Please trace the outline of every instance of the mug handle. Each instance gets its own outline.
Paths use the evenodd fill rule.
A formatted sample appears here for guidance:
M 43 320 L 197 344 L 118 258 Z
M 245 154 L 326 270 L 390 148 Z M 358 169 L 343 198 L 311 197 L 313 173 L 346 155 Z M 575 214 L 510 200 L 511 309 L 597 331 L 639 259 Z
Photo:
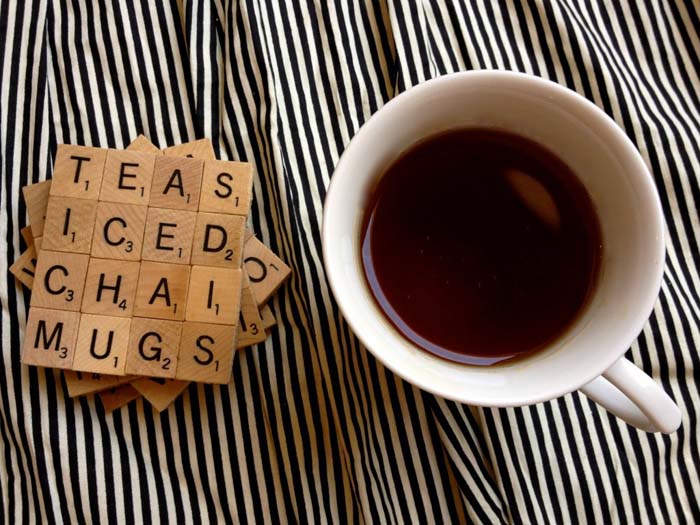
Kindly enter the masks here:
M 622 357 L 603 373 L 580 389 L 586 396 L 629 424 L 639 429 L 649 432 L 661 432 L 667 434 L 674 432 L 681 424 L 681 412 L 679 408 L 665 391 L 649 376 L 627 359 Z

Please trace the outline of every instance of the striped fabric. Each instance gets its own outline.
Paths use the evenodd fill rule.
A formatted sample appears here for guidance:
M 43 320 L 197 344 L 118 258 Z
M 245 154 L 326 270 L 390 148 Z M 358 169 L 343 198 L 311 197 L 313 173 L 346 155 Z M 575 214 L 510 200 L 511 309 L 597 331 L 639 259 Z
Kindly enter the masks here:
M 700 522 L 699 382 L 700 307 L 699 186 L 700 146 L 700 19 L 697 2 L 485 0 L 224 1 L 0 0 L 0 170 L 1 331 L 0 388 L 0 523 L 99 522 L 384 523 L 675 524 Z M 330 293 L 321 258 L 320 223 L 323 200 L 334 167 L 346 144 L 367 118 L 397 93 L 422 81 L 452 71 L 491 68 L 517 70 L 552 79 L 586 96 L 613 117 L 640 149 L 658 184 L 668 227 L 668 256 L 662 292 L 652 318 L 627 356 L 658 380 L 683 409 L 683 427 L 671 436 L 645 434 L 628 427 L 578 394 L 523 409 L 478 409 L 435 398 L 398 379 L 376 362 L 351 333 Z M 280 325 L 266 343 L 236 356 L 232 384 L 225 387 L 193 386 L 167 411 L 158 415 L 140 401 L 107 416 L 93 398 L 70 400 L 58 372 L 19 365 L 28 296 L 5 270 L 19 254 L 19 228 L 27 222 L 19 187 L 51 176 L 52 153 L 60 142 L 122 148 L 141 131 L 161 147 L 207 135 L 222 158 L 250 160 L 257 169 L 252 225 L 261 238 L 294 269 L 294 277 L 272 303 Z

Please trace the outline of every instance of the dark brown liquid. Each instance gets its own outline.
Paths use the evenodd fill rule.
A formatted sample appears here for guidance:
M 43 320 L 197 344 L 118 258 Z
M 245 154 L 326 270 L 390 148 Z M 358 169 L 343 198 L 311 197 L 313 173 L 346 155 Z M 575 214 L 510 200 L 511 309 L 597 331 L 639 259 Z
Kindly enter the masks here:
M 379 182 L 363 229 L 362 252 L 365 274 L 376 300 L 396 328 L 414 344 L 439 356 L 463 363 L 489 365 L 539 350 L 565 332 L 583 308 L 596 280 L 602 251 L 600 227 L 589 195 L 571 170 L 562 161 L 540 145 L 508 132 L 478 128 L 449 131 L 418 143 L 389 167 Z

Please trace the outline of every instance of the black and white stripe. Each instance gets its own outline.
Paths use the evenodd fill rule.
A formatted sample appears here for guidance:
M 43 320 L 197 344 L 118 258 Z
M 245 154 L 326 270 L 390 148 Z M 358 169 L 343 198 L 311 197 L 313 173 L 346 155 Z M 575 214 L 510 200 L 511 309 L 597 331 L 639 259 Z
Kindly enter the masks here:
M 700 164 L 700 16 L 693 2 L 475 1 L 358 0 L 354 2 L 172 1 L 168 3 L 73 0 L 1 1 L 0 6 L 0 129 L 2 184 L 0 188 L 0 271 L 19 255 L 19 229 L 27 218 L 19 187 L 48 177 L 55 144 L 66 142 L 121 148 L 141 131 L 160 147 L 209 135 L 221 157 L 251 161 L 256 166 L 255 199 L 251 221 L 260 238 L 292 266 L 295 276 L 272 303 L 280 324 L 266 343 L 236 356 L 232 385 L 222 387 L 192 385 L 170 410 L 158 416 L 141 402 L 107 416 L 93 399 L 71 401 L 57 373 L 19 365 L 19 351 L 28 297 L 9 274 L 0 283 L 2 354 L 0 365 L 0 522 L 186 522 L 215 521 L 253 523 L 691 523 L 700 521 L 700 433 L 698 429 L 700 359 L 695 351 L 700 342 L 700 185 L 694 169 Z M 630 428 L 578 394 L 524 409 L 477 409 L 434 398 L 397 379 L 367 353 L 348 329 L 330 293 L 322 264 L 319 230 L 323 200 L 336 161 L 360 125 L 396 93 L 429 78 L 454 71 L 484 68 L 519 70 L 552 79 L 586 96 L 614 118 L 636 144 L 656 177 L 668 226 L 668 259 L 662 292 L 653 317 L 627 356 L 662 383 L 684 410 L 683 427 L 672 436 L 647 435 Z

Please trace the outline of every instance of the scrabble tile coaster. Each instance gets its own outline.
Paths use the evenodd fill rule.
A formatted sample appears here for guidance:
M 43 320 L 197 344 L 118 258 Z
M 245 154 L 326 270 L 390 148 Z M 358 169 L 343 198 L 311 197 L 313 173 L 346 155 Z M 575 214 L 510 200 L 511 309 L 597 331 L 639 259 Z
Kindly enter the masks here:
M 192 265 L 214 266 L 234 269 L 241 268 L 246 217 L 241 216 L 199 212 L 197 216 L 194 231 L 191 260 Z
M 21 360 L 24 364 L 54 368 L 70 369 L 72 367 L 77 340 L 80 313 L 76 312 L 38 308 L 31 308 L 29 314 L 25 333 Z
M 118 386 L 112 387 L 98 393 L 97 395 L 99 398 L 106 413 L 112 412 L 142 397 L 140 392 L 128 384 Z
M 95 257 L 122 260 L 140 261 L 141 257 L 147 210 L 147 206 L 121 203 L 99 202 L 97 206 L 95 224 L 90 254 Z
M 89 258 L 88 268 L 81 308 L 81 312 L 121 317 L 131 317 L 133 310 L 140 269 L 140 263 L 133 261 L 121 261 L 106 259 Z
M 202 178 L 203 160 L 183 157 L 161 156 L 156 159 L 149 205 L 155 207 L 191 211 L 197 211 L 198 208 Z
M 183 210 L 172 210 L 148 207 L 141 260 L 189 265 L 197 213 Z
M 176 156 L 200 159 L 208 159 L 215 160 L 216 158 L 211 139 L 205 138 L 165 148 L 163 152 L 165 156 Z
M 252 193 L 253 173 L 251 164 L 231 161 L 205 160 L 199 205 L 199 211 L 230 214 L 248 216 L 252 199 Z
M 263 327 L 266 332 L 271 328 L 276 325 L 277 322 L 274 316 L 274 314 L 270 306 L 267 304 L 260 309 L 260 314 L 262 319 Z
M 140 271 L 134 309 L 134 315 L 140 317 L 181 321 L 185 319 L 190 272 L 190 266 L 143 261 L 140 266 Z
M 139 151 L 149 153 L 159 156 L 163 155 L 163 152 L 156 146 L 147 139 L 142 133 L 127 146 L 126 150 Z
M 215 161 L 211 142 L 205 139 L 168 150 L 190 158 L 165 157 L 142 135 L 124 151 L 89 148 L 80 151 L 61 147 L 63 161 L 52 181 L 33 185 L 22 191 L 37 204 L 27 205 L 31 231 L 25 228 L 24 237 L 28 247 L 21 264 L 12 268 L 34 289 L 31 308 L 44 317 L 43 324 L 28 322 L 28 330 L 36 324 L 31 350 L 46 367 L 59 334 L 51 319 L 67 318 L 61 330 L 61 340 L 74 339 L 72 369 L 64 373 L 70 395 L 103 391 L 133 380 L 133 373 L 165 376 L 136 380 L 163 394 L 159 407 L 166 408 L 192 380 L 216 383 L 229 382 L 235 350 L 264 340 L 265 330 L 276 323 L 270 309 L 257 303 L 262 296 L 267 299 L 289 274 L 288 268 L 264 247 L 248 242 L 255 237 L 244 227 L 252 196 L 252 168 L 244 163 Z M 136 386 L 103 393 L 110 406 L 122 406 L 120 399 L 138 395 Z M 242 263 L 251 271 L 259 269 L 249 285 L 243 280 Z M 147 238 L 149 211 L 153 209 L 149 242 Z M 103 172 L 92 172 L 103 156 Z M 167 230 L 172 218 L 178 219 L 174 230 Z M 177 258 L 156 252 L 179 252 Z
M 103 171 L 108 150 L 85 146 L 61 144 L 57 147 L 50 194 L 54 196 L 70 197 L 97 200 L 100 193 L 100 189 L 103 176 Z
M 26 226 L 20 229 L 20 234 L 25 243 L 27 248 L 34 245 L 34 238 L 32 233 L 31 226 Z
M 129 318 L 105 316 L 89 314 L 82 314 L 81 316 L 75 355 L 72 370 L 117 375 L 125 375 L 125 369 L 131 320 Z
M 36 271 L 37 257 L 36 246 L 32 245 L 24 252 L 20 256 L 10 267 L 9 270 L 24 286 L 31 290 L 33 286 Z
M 100 201 L 134 204 L 147 205 L 149 201 L 154 166 L 157 155 L 150 153 L 128 150 L 109 150 L 105 163 L 101 189 L 99 196 Z
M 38 237 L 43 235 L 43 231 L 48 200 L 52 183 L 51 179 L 40 183 L 33 184 L 26 186 L 22 189 L 30 225 L 34 237 Z
M 230 380 L 234 353 L 236 330 L 235 326 L 222 325 L 203 323 L 185 322 L 183 326 L 178 367 L 176 375 L 177 379 L 210 383 L 227 384 Z
M 182 394 L 190 382 L 177 380 L 158 378 L 142 378 L 132 382 L 131 385 L 142 394 L 145 399 L 159 412 L 163 411 L 174 402 L 176 398 Z
M 242 280 L 242 271 L 238 269 L 232 269 L 201 266 L 191 266 L 189 287 L 190 291 L 187 300 L 187 307 L 185 317 L 187 321 L 204 322 L 219 324 L 236 325 L 239 317 Z
M 291 269 L 275 254 L 256 237 L 251 236 L 246 240 L 244 248 L 243 266 L 249 278 L 254 296 L 258 305 L 264 305 L 272 295 L 291 275 Z
M 134 381 L 134 376 L 118 376 L 95 373 L 90 373 L 68 370 L 64 370 L 63 375 L 69 397 L 71 398 L 98 392 L 116 386 Z
M 31 298 L 31 307 L 38 307 L 74 311 L 79 311 L 81 307 L 84 287 L 89 259 L 88 255 L 57 252 L 43 249 L 40 258 L 38 258 Z
M 241 297 L 241 304 L 238 328 L 238 333 L 236 347 L 238 349 L 263 342 L 267 337 L 260 311 L 253 295 L 247 276 L 244 273 Z
M 47 206 L 43 240 L 43 249 L 73 253 L 80 253 L 89 254 L 91 249 L 93 229 L 95 225 L 95 220 L 97 208 L 97 201 L 76 198 L 51 196 Z
M 177 366 L 182 327 L 182 322 L 157 319 L 132 318 L 126 369 L 126 373 L 143 376 L 171 378 L 175 377 Z

